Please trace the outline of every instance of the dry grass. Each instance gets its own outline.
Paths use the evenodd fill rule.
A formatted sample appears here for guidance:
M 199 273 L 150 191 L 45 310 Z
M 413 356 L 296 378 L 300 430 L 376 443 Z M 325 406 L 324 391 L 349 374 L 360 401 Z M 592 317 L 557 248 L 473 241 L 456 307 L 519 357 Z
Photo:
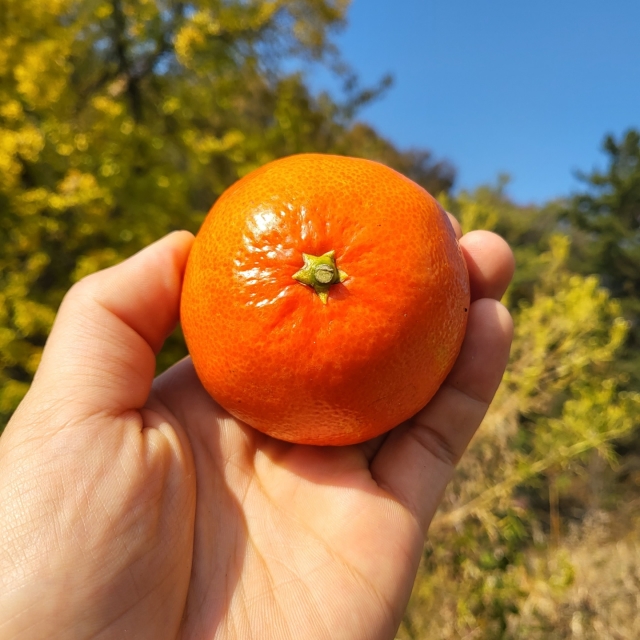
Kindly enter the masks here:
M 521 555 L 519 560 L 500 571 L 483 571 L 472 563 L 461 570 L 425 561 L 415 586 L 412 600 L 398 635 L 398 640 L 498 640 L 637 640 L 640 636 L 640 500 L 635 500 L 615 512 L 590 511 L 580 524 L 573 525 L 558 547 L 550 547 L 546 536 L 531 544 Z M 443 531 L 431 545 L 447 545 L 447 534 Z

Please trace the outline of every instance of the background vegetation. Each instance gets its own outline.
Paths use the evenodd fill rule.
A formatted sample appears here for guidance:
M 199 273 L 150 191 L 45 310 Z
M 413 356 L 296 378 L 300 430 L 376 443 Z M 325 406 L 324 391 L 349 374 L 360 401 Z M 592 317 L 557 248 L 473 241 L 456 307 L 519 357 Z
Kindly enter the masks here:
M 490 228 L 505 236 L 515 250 L 519 270 L 506 298 L 517 326 L 511 365 L 491 411 L 447 494 L 426 545 L 423 564 L 398 638 L 570 638 L 627 639 L 640 637 L 640 438 L 637 426 L 640 398 L 640 134 L 632 129 L 619 140 L 606 138 L 607 170 L 584 177 L 582 194 L 540 207 L 518 207 L 504 195 L 504 182 L 453 197 L 454 169 L 425 150 L 400 150 L 357 119 L 358 109 L 386 89 L 388 78 L 373 87 L 361 87 L 331 43 L 330 34 L 344 23 L 348 0 L 0 0 L 0 420 L 3 425 L 27 390 L 60 300 L 70 285 L 84 275 L 117 262 L 171 230 L 184 227 L 195 231 L 209 207 L 228 185 L 256 167 L 279 156 L 306 151 L 340 153 L 377 159 L 401 171 L 427 188 L 469 228 Z M 341 99 L 312 93 L 300 68 L 312 61 L 329 66 L 345 83 Z M 160 369 L 185 353 L 177 333 L 161 354 Z

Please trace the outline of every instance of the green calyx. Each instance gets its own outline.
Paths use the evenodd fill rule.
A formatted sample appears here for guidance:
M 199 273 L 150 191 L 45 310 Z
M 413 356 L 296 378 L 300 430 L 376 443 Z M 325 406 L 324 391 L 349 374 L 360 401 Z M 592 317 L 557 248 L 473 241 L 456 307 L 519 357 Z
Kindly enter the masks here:
M 338 268 L 335 261 L 335 251 L 332 250 L 320 256 L 315 256 L 302 253 L 304 263 L 303 267 L 292 276 L 297 281 L 313 288 L 323 304 L 327 303 L 329 290 L 332 285 L 343 282 L 347 278 L 347 274 Z

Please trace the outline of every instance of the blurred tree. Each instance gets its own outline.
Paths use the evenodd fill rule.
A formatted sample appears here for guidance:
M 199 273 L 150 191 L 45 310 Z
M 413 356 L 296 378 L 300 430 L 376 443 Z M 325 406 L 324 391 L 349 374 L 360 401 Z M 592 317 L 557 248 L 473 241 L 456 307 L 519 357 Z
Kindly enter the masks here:
M 626 367 L 635 386 L 640 380 L 640 132 L 631 128 L 617 142 L 612 135 L 605 138 L 603 149 L 607 155 L 608 165 L 604 171 L 595 171 L 588 175 L 580 174 L 588 190 L 575 196 L 563 216 L 574 226 L 574 268 L 583 273 L 599 273 L 603 283 L 622 303 L 625 315 L 632 325 L 625 357 Z
M 330 33 L 344 24 L 348 0 L 118 0 L 2 0 L 0 23 L 0 428 L 27 389 L 61 298 L 72 283 L 90 272 L 114 264 L 174 228 L 196 230 L 207 209 L 227 186 L 256 167 L 279 156 L 306 151 L 331 152 L 379 158 L 439 190 L 451 187 L 453 170 L 422 152 L 401 153 L 368 128 L 364 137 L 352 119 L 359 105 L 376 97 L 389 84 L 386 78 L 376 87 L 361 90 L 330 41 Z M 309 93 L 303 74 L 284 71 L 302 60 L 325 62 L 342 73 L 348 88 L 343 103 Z M 160 359 L 161 369 L 185 352 L 179 336 L 170 340 Z
M 605 171 L 595 171 L 589 175 L 580 174 L 588 188 L 587 192 L 576 195 L 566 214 L 571 223 L 584 233 L 576 236 L 575 249 L 581 261 L 582 270 L 600 273 L 604 283 L 616 297 L 640 299 L 640 131 L 628 130 L 618 143 L 611 135 L 606 137 L 602 148 L 607 154 L 608 165 Z

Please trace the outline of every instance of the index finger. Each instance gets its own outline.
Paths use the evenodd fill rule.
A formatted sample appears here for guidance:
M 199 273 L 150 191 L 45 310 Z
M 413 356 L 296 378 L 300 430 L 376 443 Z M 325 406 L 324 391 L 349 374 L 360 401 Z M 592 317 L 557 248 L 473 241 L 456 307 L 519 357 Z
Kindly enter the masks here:
M 515 260 L 512 252 L 506 241 L 496 234 L 482 229 L 465 234 L 459 241 L 468 268 L 472 301 L 487 298 L 500 300 L 504 294 L 513 276 L 515 268 Z
M 446 213 L 454 230 L 457 240 L 460 240 L 462 236 L 462 230 L 460 224 L 456 218 L 451 213 L 447 212 Z

